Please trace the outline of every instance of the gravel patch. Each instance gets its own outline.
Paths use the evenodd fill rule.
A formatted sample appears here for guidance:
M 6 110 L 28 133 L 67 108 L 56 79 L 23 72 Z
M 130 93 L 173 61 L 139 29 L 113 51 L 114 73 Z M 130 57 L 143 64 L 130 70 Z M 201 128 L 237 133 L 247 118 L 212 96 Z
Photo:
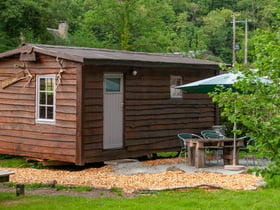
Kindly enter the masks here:
M 262 178 L 254 175 L 245 173 L 241 171 L 227 172 L 220 166 L 209 167 L 198 170 L 183 163 L 177 164 L 177 158 L 171 159 L 163 159 L 151 161 L 135 162 L 121 162 L 123 163 L 109 165 L 97 168 L 86 168 L 82 170 L 52 169 L 11 168 L 0 168 L 0 169 L 14 172 L 15 174 L 10 176 L 10 181 L 16 183 L 49 183 L 55 180 L 58 185 L 77 186 L 90 186 L 95 189 L 105 189 L 120 188 L 125 193 L 130 193 L 153 190 L 176 189 L 189 188 L 205 186 L 216 188 L 220 188 L 236 190 L 253 190 L 257 189 L 256 182 L 260 183 Z

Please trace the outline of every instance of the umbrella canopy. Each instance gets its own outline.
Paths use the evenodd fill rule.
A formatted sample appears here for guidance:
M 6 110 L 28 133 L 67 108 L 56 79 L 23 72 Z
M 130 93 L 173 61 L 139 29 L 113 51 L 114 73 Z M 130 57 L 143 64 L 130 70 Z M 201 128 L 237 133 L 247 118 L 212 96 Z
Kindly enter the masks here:
M 235 82 L 237 82 L 239 78 L 243 78 L 245 76 L 240 72 L 236 73 L 227 73 L 215 76 L 201 80 L 193 82 L 179 86 L 175 87 L 177 89 L 181 89 L 187 92 L 192 93 L 208 93 L 214 91 L 218 86 L 222 86 L 226 88 L 231 88 Z M 271 81 L 267 79 L 263 78 L 255 78 L 266 84 L 271 83 Z
M 208 93 L 214 91 L 217 86 L 224 86 L 225 88 L 229 88 L 239 79 L 237 78 L 243 77 L 242 73 L 225 73 L 227 74 L 223 74 L 215 76 L 201 80 L 186 84 L 179 86 L 175 87 L 178 89 L 181 89 L 187 92 L 192 93 Z

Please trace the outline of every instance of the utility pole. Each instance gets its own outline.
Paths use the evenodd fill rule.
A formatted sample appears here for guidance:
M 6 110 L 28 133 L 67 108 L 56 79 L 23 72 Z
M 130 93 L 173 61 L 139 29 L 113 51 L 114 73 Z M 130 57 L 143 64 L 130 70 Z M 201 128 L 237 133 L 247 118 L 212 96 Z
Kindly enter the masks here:
M 236 61 L 236 54 L 235 50 L 236 44 L 236 18 L 235 14 L 232 14 L 233 19 L 232 24 L 233 22 L 233 35 L 232 50 L 232 64 L 233 66 Z
M 233 22 L 233 32 L 232 55 L 232 65 L 233 63 L 233 66 L 236 61 L 236 23 L 241 23 L 239 22 L 245 23 L 245 27 L 244 44 L 244 65 L 248 64 L 247 63 L 247 59 L 248 51 L 247 53 L 248 47 L 248 22 L 251 22 L 251 20 L 246 18 L 245 21 L 236 21 L 236 15 L 234 14 L 232 14 L 233 19 L 232 24 Z
M 248 52 L 247 54 L 248 44 L 248 20 L 246 17 L 245 22 L 245 33 L 244 48 L 244 65 L 248 64 L 247 63 L 247 56 Z

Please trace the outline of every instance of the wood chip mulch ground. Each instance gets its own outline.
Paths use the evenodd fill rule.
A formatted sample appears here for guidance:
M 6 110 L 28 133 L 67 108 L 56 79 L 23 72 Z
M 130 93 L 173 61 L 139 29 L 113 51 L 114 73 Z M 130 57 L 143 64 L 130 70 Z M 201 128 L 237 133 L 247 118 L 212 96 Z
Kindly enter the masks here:
M 75 171 L 76 170 L 54 169 L 42 169 L 20 168 L 0 168 L 0 169 L 14 172 L 15 174 L 10 176 L 10 181 L 14 183 L 50 183 L 55 180 L 58 185 L 79 186 L 90 186 L 94 188 L 100 188 L 104 189 L 119 188 L 124 192 L 129 193 L 138 192 L 150 190 L 175 189 L 197 187 L 204 186 L 208 186 L 216 188 L 221 188 L 237 190 L 253 190 L 257 189 L 256 183 L 263 178 L 250 174 L 243 173 L 245 174 L 226 175 L 215 173 L 210 173 L 202 172 L 190 174 L 180 171 L 168 171 L 157 174 L 140 174 L 132 175 L 114 174 L 110 166 L 105 166 L 98 168 L 87 168 L 83 170 Z M 162 160 L 156 160 L 144 162 L 143 163 L 151 166 L 161 164 L 174 163 L 175 159 L 166 159 Z

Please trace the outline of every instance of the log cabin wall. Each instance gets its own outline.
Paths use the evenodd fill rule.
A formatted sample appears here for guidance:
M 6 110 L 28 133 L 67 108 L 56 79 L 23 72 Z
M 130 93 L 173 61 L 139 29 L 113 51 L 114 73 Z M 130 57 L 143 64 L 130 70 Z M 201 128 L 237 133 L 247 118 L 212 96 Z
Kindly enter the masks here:
M 198 133 L 203 129 L 209 128 L 214 124 L 215 118 L 214 113 L 215 109 L 214 105 L 206 94 L 189 94 L 183 93 L 183 98 L 171 98 L 170 93 L 170 75 L 182 76 L 183 84 L 212 76 L 215 74 L 215 71 L 204 70 L 200 69 L 152 69 L 146 68 L 144 69 L 139 69 L 139 75 L 135 77 L 128 75 L 126 79 L 125 112 L 125 144 L 129 153 L 139 153 L 146 154 L 163 151 L 178 151 L 179 145 L 177 134 L 181 132 Z
M 83 105 L 83 124 L 82 122 L 83 128 L 82 135 L 83 135 L 82 139 L 83 145 L 83 156 L 85 163 L 96 162 L 103 161 L 103 152 L 102 154 L 103 146 L 103 72 L 94 66 L 85 66 L 83 69 L 84 84 Z
M 75 162 L 76 148 L 76 101 L 77 97 L 76 78 L 76 70 L 79 64 L 64 60 L 63 65 L 63 69 L 61 85 L 58 86 L 56 94 L 56 120 L 55 125 L 41 124 L 36 124 L 35 119 L 36 97 L 36 75 L 47 74 L 57 74 L 61 68 L 54 57 L 38 54 L 36 54 L 36 62 L 25 62 L 25 66 L 28 68 L 33 77 L 30 83 L 27 84 L 28 79 L 21 80 L 3 89 L 0 87 L 0 151 L 1 154 L 7 154 L 58 160 L 70 162 Z M 15 64 L 20 65 L 23 63 L 19 61 L 19 55 L 14 56 L 1 59 L 0 66 L 0 80 L 4 80 L 21 70 L 14 67 Z
M 202 130 L 211 127 L 215 122 L 215 107 L 210 98 L 205 94 L 183 94 L 183 98 L 179 99 L 170 98 L 170 75 L 182 76 L 184 83 L 190 82 L 215 75 L 216 70 L 189 68 L 191 69 L 175 68 L 147 68 L 142 67 L 134 68 L 138 73 L 135 77 L 131 73 L 133 68 L 110 66 L 112 67 L 89 66 L 84 69 L 84 84 L 83 129 L 83 146 L 85 163 L 101 161 L 113 159 L 133 157 L 138 157 L 152 153 L 163 151 L 178 151 L 179 147 L 179 142 L 176 135 L 181 132 L 187 132 L 198 133 Z M 103 76 L 104 72 L 123 72 L 124 76 L 124 145 L 123 149 L 109 150 L 103 150 Z
M 83 145 L 83 155 L 84 163 L 99 162 L 120 158 L 137 157 L 137 155 L 133 154 L 129 154 L 126 148 L 121 149 L 103 150 L 103 79 L 104 73 L 112 73 L 116 72 L 124 74 L 124 83 L 125 85 L 125 79 L 127 72 L 129 72 L 131 68 L 130 67 L 108 66 L 100 66 L 90 65 L 88 66 L 84 66 L 83 71 L 84 82 L 83 107 L 83 135 L 82 139 Z M 126 87 L 124 86 L 124 92 L 126 92 Z

